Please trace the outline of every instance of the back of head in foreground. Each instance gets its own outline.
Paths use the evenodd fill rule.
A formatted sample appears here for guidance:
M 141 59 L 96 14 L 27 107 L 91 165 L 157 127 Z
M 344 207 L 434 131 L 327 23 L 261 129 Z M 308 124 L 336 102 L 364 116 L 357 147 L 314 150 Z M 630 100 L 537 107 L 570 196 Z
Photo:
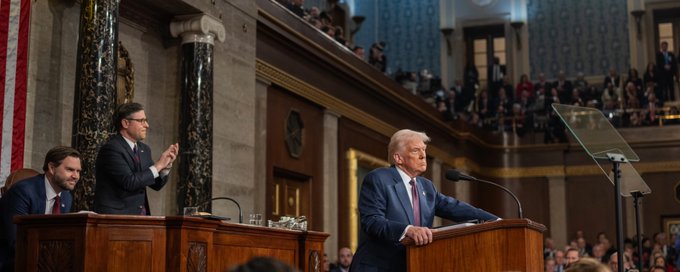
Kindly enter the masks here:
M 566 272 L 609 272 L 611 271 L 608 267 L 597 260 L 592 258 L 581 258 L 581 259 L 572 264 L 569 268 L 564 271 Z

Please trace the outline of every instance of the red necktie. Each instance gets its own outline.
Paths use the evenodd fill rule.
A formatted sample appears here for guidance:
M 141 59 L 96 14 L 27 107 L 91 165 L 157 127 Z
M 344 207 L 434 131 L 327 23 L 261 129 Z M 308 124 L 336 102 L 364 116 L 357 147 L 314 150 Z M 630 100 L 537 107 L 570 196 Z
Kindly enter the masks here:
M 418 190 L 415 182 L 415 178 L 409 182 L 411 186 L 412 198 L 413 213 L 414 215 L 415 226 L 421 226 L 420 217 L 420 210 L 419 199 Z
M 52 214 L 59 214 L 61 213 L 60 206 L 60 196 L 58 195 L 54 198 L 55 200 L 52 209 Z

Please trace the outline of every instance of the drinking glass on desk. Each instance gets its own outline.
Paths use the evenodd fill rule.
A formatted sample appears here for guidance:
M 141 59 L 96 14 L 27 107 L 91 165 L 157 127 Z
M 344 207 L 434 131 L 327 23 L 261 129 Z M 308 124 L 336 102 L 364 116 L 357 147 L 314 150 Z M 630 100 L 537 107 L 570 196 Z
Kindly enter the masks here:
M 184 207 L 183 210 L 183 215 L 186 216 L 194 216 L 198 215 L 198 207 Z
M 252 225 L 258 225 L 258 226 L 262 225 L 262 214 L 250 214 L 249 217 L 249 224 Z

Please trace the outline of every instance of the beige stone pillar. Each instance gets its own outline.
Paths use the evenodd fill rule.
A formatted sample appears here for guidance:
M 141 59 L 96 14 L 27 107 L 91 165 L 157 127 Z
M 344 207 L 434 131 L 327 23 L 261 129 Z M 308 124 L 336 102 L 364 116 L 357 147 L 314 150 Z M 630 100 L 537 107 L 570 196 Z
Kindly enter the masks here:
M 328 254 L 329 260 L 333 260 L 337 256 L 338 246 L 338 225 L 339 221 L 338 214 L 338 194 L 339 190 L 338 185 L 338 122 L 340 115 L 327 109 L 324 113 L 323 126 L 324 126 L 323 135 L 323 179 L 325 182 L 323 189 L 323 198 L 324 224 L 323 231 L 331 234 L 329 238 L 325 241 L 324 252 Z
M 553 240 L 556 246 L 560 247 L 567 243 L 567 232 L 566 199 L 565 176 L 548 176 L 549 190 L 550 230 L 548 234 Z
M 431 172 L 433 173 L 432 178 L 433 185 L 439 190 L 441 189 L 441 185 L 442 181 L 441 175 L 442 161 L 438 159 L 435 158 L 432 163 L 431 168 Z M 441 226 L 442 224 L 442 219 L 439 217 L 435 217 L 433 223 L 433 227 Z

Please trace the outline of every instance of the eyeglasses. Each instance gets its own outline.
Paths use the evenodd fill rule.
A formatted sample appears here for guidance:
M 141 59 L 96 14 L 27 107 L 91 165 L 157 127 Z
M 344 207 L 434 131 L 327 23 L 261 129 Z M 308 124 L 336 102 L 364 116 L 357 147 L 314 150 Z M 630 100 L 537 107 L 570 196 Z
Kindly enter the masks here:
M 147 123 L 148 123 L 148 119 L 144 118 L 135 119 L 133 118 L 126 118 L 126 120 L 135 121 L 142 123 L 142 124 Z

